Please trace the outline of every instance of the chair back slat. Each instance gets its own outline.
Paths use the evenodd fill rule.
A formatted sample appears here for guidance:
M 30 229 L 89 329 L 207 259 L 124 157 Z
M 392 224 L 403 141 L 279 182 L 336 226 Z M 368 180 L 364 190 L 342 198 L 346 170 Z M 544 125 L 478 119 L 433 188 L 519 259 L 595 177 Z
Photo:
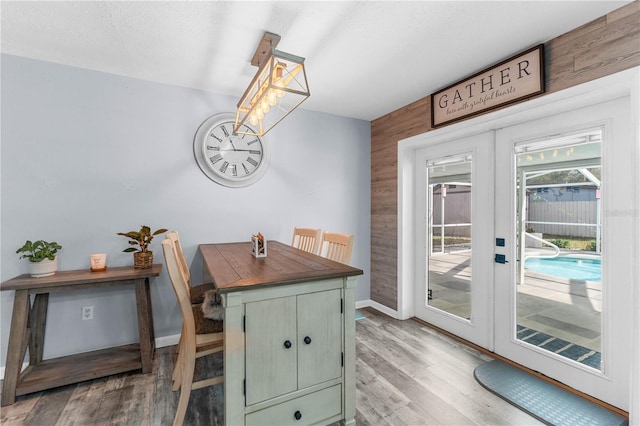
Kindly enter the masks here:
M 314 254 L 318 254 L 320 246 L 321 238 L 321 229 L 303 228 L 294 227 L 294 229 L 292 242 L 291 245 L 297 248 Z

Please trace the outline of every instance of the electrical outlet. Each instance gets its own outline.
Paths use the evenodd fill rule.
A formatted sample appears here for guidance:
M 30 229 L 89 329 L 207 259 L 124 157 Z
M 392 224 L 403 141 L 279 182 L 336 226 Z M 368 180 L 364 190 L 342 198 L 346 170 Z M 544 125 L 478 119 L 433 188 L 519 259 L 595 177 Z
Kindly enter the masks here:
M 92 320 L 93 318 L 94 310 L 93 312 L 94 307 L 92 306 L 84 306 L 86 307 L 82 307 L 82 320 Z

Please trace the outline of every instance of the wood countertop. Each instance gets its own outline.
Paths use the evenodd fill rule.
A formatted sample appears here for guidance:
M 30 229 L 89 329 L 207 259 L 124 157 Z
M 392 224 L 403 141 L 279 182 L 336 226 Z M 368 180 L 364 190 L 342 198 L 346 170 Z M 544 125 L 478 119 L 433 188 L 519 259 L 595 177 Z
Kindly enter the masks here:
M 339 278 L 362 275 L 364 271 L 298 249 L 286 244 L 276 241 L 267 241 L 267 257 L 261 258 L 255 258 L 252 254 L 252 242 L 204 244 L 198 245 L 203 258 L 204 266 L 212 279 L 215 286 L 221 293 L 243 290 L 255 286 L 271 286 L 298 283 L 320 279 Z

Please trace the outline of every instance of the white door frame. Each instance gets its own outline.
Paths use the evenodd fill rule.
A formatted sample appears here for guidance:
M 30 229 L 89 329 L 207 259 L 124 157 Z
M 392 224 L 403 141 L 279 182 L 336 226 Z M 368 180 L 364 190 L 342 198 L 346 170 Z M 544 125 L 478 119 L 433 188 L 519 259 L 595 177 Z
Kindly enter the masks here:
M 621 97 L 629 96 L 631 107 L 630 114 L 636 145 L 640 144 L 640 67 L 637 67 L 544 96 L 469 120 L 399 141 L 398 146 L 398 174 L 397 178 L 398 206 L 398 242 L 397 274 L 398 278 L 397 317 L 401 319 L 408 319 L 414 316 L 415 260 L 415 178 L 416 174 L 414 157 L 416 150 L 447 140 L 464 137 L 541 118 L 548 115 L 567 111 Z M 634 323 L 633 327 L 632 360 L 640 360 L 640 354 L 640 266 L 640 262 L 633 266 L 633 275 L 636 280 L 633 292 Z M 631 391 L 630 396 L 630 424 L 640 424 L 640 362 L 635 361 L 632 367 Z M 633 220 L 632 238 L 635 257 L 640 259 L 640 188 L 632 187 L 635 208 L 628 212 L 618 212 L 630 216 Z M 631 182 L 640 180 L 640 169 L 629 170 Z M 634 153 L 636 164 L 640 164 L 640 148 Z
M 415 295 L 414 315 L 432 324 L 449 331 L 488 350 L 493 350 L 493 274 L 494 268 L 492 263 L 487 262 L 487 254 L 493 249 L 494 165 L 495 154 L 494 149 L 495 132 L 491 131 L 465 138 L 441 143 L 416 151 L 416 209 L 415 235 L 427 236 L 427 162 L 448 156 L 456 157 L 471 154 L 472 193 L 471 200 L 471 235 L 473 248 L 471 258 L 471 291 L 470 298 L 471 316 L 468 320 L 429 305 L 426 299 L 427 273 L 430 256 L 423 237 L 416 239 L 415 258 L 422 260 L 415 262 L 415 281 L 419 294 Z

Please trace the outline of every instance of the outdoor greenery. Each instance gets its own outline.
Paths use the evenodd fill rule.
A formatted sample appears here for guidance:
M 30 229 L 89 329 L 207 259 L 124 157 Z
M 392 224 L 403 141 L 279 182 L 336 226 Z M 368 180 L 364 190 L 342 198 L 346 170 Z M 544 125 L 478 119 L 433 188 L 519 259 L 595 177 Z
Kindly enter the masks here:
M 553 244 L 559 248 L 568 249 L 572 248 L 571 247 L 571 243 L 569 240 L 565 239 L 555 239 L 551 240 L 547 240 L 552 244 Z
M 558 236 L 559 235 L 544 234 L 543 238 L 548 241 L 563 249 L 589 251 L 596 251 L 596 243 L 595 239 L 584 237 Z M 471 244 L 471 238 L 467 237 L 445 236 L 445 246 L 467 244 Z M 441 236 L 433 236 L 433 245 L 437 247 L 441 245 Z
M 587 237 L 557 236 L 559 235 L 544 234 L 542 238 L 556 245 L 560 248 L 574 250 L 595 251 L 596 247 L 596 243 L 595 239 Z
M 445 236 L 444 240 L 446 246 L 450 245 L 465 244 L 470 244 L 471 242 L 471 238 L 467 237 L 447 236 Z M 433 236 L 433 245 L 438 247 L 441 243 L 441 237 L 439 236 Z

